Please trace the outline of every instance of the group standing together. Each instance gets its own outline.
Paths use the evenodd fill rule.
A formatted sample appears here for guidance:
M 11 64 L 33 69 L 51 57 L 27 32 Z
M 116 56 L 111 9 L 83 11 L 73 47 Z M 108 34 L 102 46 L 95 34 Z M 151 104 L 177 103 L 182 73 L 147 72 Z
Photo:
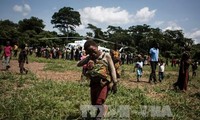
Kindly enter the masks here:
M 187 47 L 186 46 L 183 50 L 183 55 L 182 53 L 181 59 L 179 65 L 179 70 L 177 82 L 174 83 L 173 86 L 175 90 L 180 89 L 178 90 L 185 91 L 186 92 L 189 79 L 189 67 L 191 63 L 190 55 L 189 51 L 191 50 Z M 159 59 L 159 45 L 155 42 L 153 42 L 153 45 L 151 49 L 150 50 L 150 58 L 151 58 L 150 62 L 151 68 L 151 72 L 149 80 L 149 83 L 151 83 L 153 79 L 154 84 L 155 83 L 157 82 L 156 75 L 156 69 L 158 64 L 159 66 L 159 79 L 160 83 L 164 78 L 164 75 L 165 65 L 162 59 Z M 193 74 L 196 74 L 195 71 L 197 68 L 197 63 L 194 71 L 193 69 Z
M 17 57 L 17 54 L 18 46 L 15 45 L 14 47 L 14 51 L 13 48 L 11 46 L 9 41 L 7 41 L 5 46 L 4 46 L 2 55 L 1 56 L 3 68 L 6 70 L 9 70 L 10 66 L 11 68 L 10 63 L 10 59 L 11 61 L 13 50 L 14 52 L 14 53 L 13 57 Z M 27 75 L 28 71 L 24 66 L 25 63 L 28 64 L 28 58 L 26 46 L 24 43 L 21 47 L 21 50 L 18 57 L 19 69 L 21 70 L 19 70 L 22 75 L 25 72 Z
M 98 50 L 98 46 L 93 40 L 88 40 L 84 45 L 84 50 L 78 60 L 77 66 L 83 66 L 82 76 L 87 76 L 90 80 L 90 87 L 91 105 L 98 105 L 102 107 L 98 107 L 97 114 L 96 118 L 100 119 L 107 113 L 108 107 L 104 104 L 110 90 L 113 94 L 117 92 L 117 84 L 120 77 L 120 67 L 123 62 L 120 58 L 120 54 L 116 46 L 109 52 L 111 53 L 100 51 Z M 163 60 L 159 58 L 159 44 L 155 41 L 154 41 L 149 51 L 150 60 L 150 64 L 151 70 L 149 78 L 149 83 L 156 83 L 159 81 L 161 82 L 164 78 L 165 64 Z M 187 47 L 183 52 L 180 62 L 179 67 L 179 73 L 177 81 L 173 85 L 174 89 L 179 89 L 186 92 L 189 78 L 189 67 L 191 63 L 190 55 Z M 24 66 L 25 63 L 28 64 L 28 52 L 25 45 L 21 45 L 21 50 L 18 56 L 18 61 L 21 75 L 25 72 L 27 75 L 28 71 Z M 10 67 L 9 63 L 12 56 L 12 47 L 10 46 L 10 42 L 7 42 L 6 46 L 4 46 L 2 56 L 6 70 L 8 70 Z M 143 70 L 144 62 L 141 55 L 138 55 L 136 63 L 134 67 L 134 71 L 136 71 L 137 81 L 139 82 L 142 76 Z M 197 75 L 195 71 L 197 68 L 198 64 L 194 63 L 192 66 L 193 72 L 193 76 Z M 156 76 L 156 69 L 159 65 L 158 81 Z M 16 45 L 14 49 L 16 57 Z M 79 53 L 77 51 L 77 56 Z
M 119 66 L 123 63 L 122 62 L 119 58 L 119 53 L 116 48 L 110 51 L 110 54 L 99 51 L 98 48 L 97 44 L 93 41 L 90 40 L 85 43 L 84 48 L 86 54 L 85 55 L 77 64 L 78 67 L 83 66 L 83 71 L 85 76 L 87 76 L 90 80 L 90 91 L 91 101 L 92 105 L 98 105 L 102 106 L 100 111 L 98 106 L 97 114 L 96 118 L 102 118 L 105 114 L 108 109 L 104 103 L 108 95 L 109 91 L 116 93 L 117 89 L 118 78 L 120 78 Z M 150 64 L 151 70 L 149 78 L 149 83 L 153 83 L 151 82 L 157 83 L 159 79 L 160 83 L 164 78 L 165 64 L 163 60 L 159 58 L 159 45 L 155 40 L 152 45 L 152 47 L 149 52 L 150 58 Z M 174 88 L 178 88 L 183 91 L 187 90 L 187 86 L 189 78 L 189 73 L 190 57 L 189 53 L 186 49 L 181 57 L 180 64 L 179 73 L 177 82 L 173 84 Z M 136 63 L 134 67 L 134 71 L 136 71 L 137 81 L 139 82 L 142 76 L 143 70 L 143 65 L 142 56 L 138 54 Z M 157 81 L 156 73 L 156 69 L 158 65 L 159 66 L 158 79 Z M 192 74 L 196 74 L 195 72 Z M 103 114 L 98 114 L 101 113 Z

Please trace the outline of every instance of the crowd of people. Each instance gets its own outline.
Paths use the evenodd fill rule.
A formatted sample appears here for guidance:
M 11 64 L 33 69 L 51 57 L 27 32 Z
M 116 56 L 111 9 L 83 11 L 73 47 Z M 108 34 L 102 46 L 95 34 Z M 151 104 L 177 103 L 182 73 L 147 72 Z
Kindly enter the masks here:
M 78 61 L 77 66 L 82 67 L 82 72 L 81 79 L 84 75 L 90 79 L 90 88 L 91 101 L 92 105 L 100 105 L 103 112 L 98 113 L 102 113 L 99 117 L 101 118 L 106 112 L 108 108 L 104 103 L 106 100 L 109 91 L 116 93 L 117 91 L 117 85 L 120 78 L 121 77 L 120 66 L 124 64 L 134 64 L 134 70 L 136 74 L 136 78 L 137 82 L 141 81 L 143 73 L 143 69 L 144 65 L 148 65 L 149 63 L 151 69 L 148 82 L 152 84 L 153 83 L 161 82 L 164 80 L 165 66 L 168 65 L 168 59 L 166 59 L 166 63 L 161 59 L 159 57 L 159 44 L 154 41 L 149 51 L 149 55 L 143 55 L 139 54 L 135 56 L 131 53 L 119 52 L 116 46 L 108 52 L 98 50 L 98 46 L 93 40 L 89 40 L 84 44 L 84 48 L 81 47 L 68 49 L 70 48 L 48 47 L 49 46 L 43 47 L 32 48 L 24 44 L 19 47 L 17 45 L 11 46 L 9 40 L 3 48 L 3 52 L 1 57 L 5 68 L 7 71 L 10 67 L 10 61 L 11 57 L 17 57 L 19 65 L 19 70 L 21 74 L 26 73 L 27 75 L 28 71 L 24 66 L 25 63 L 28 64 L 28 55 L 35 54 L 36 57 L 43 57 L 47 59 L 55 59 L 74 60 Z M 195 77 L 196 75 L 196 71 L 198 67 L 198 61 L 191 62 L 191 56 L 190 58 L 189 48 L 185 47 L 180 61 L 173 58 L 171 62 L 172 67 L 179 66 L 178 79 L 173 85 L 174 89 L 179 89 L 185 92 L 187 88 L 189 77 L 189 66 L 192 65 L 192 76 Z M 158 78 L 157 76 L 157 65 L 158 67 Z
M 96 118 L 100 119 L 105 116 L 106 112 L 108 111 L 108 107 L 104 104 L 108 95 L 109 90 L 110 91 L 116 94 L 117 90 L 117 86 L 120 76 L 119 72 L 118 71 L 119 67 L 122 63 L 122 59 L 120 59 L 120 57 L 119 53 L 116 48 L 112 49 L 110 54 L 99 51 L 97 45 L 94 41 L 87 41 L 84 46 L 84 49 L 88 55 L 86 56 L 78 62 L 77 66 L 83 66 L 84 71 L 83 69 L 85 75 L 90 79 L 90 88 L 91 104 L 94 105 L 98 105 L 97 109 Z M 164 78 L 165 65 L 166 65 L 162 59 L 159 59 L 159 44 L 158 44 L 154 41 L 153 45 L 152 46 L 149 51 L 151 72 L 149 78 L 149 83 L 153 83 L 151 82 L 157 83 L 156 70 L 158 64 L 159 67 L 159 81 L 161 82 Z M 185 92 L 187 90 L 187 86 L 189 78 L 189 67 L 191 63 L 189 52 L 187 49 L 185 49 L 181 58 L 180 63 L 179 73 L 178 77 L 177 82 L 173 84 L 174 88 L 175 89 L 179 88 L 180 90 Z M 144 60 L 141 55 L 138 55 L 136 61 L 134 68 L 134 72 L 136 68 L 136 72 L 137 80 L 139 82 L 142 76 L 143 70 Z M 193 74 L 197 74 L 194 71 Z M 197 69 L 196 67 L 193 69 Z
M 165 61 L 159 58 L 159 45 L 155 42 L 152 47 L 151 49 L 150 47 L 149 55 L 140 55 L 142 54 L 134 55 L 133 53 L 127 52 L 118 51 L 116 45 L 114 47 L 111 51 L 110 49 L 110 54 L 114 63 L 114 64 L 116 71 L 117 78 L 120 78 L 121 71 L 120 66 L 124 64 L 134 64 L 134 69 L 138 69 L 136 70 L 137 82 L 138 80 L 139 82 L 143 72 L 142 69 L 144 65 L 150 65 L 151 67 L 151 72 L 149 78 L 149 83 L 155 82 L 154 83 L 160 82 L 164 79 L 164 75 L 165 67 L 169 64 L 168 61 L 169 61 L 167 57 L 166 61 Z M 78 61 L 82 59 L 85 55 L 86 57 L 86 52 L 82 47 L 74 48 L 72 47 L 71 49 L 64 47 L 48 47 L 50 46 L 42 47 L 38 47 L 32 48 L 34 47 L 28 47 L 25 43 L 25 46 L 24 51 L 25 49 L 27 55 L 31 55 L 33 54 L 37 57 L 43 57 L 49 59 L 55 59 L 74 60 Z M 4 52 L 0 58 L 4 58 L 3 62 L 4 62 L 3 66 L 7 71 L 10 67 L 9 62 L 12 57 L 18 57 L 19 51 L 19 50 L 24 48 L 22 48 L 16 45 L 15 44 L 12 48 L 9 41 L 8 41 L 6 45 L 5 47 L 4 45 L 3 52 Z M 174 56 L 171 60 L 171 67 L 182 67 L 181 59 L 175 59 Z M 196 76 L 196 70 L 198 65 L 198 61 L 195 61 L 189 65 L 193 66 L 192 67 L 193 74 L 192 75 L 193 77 Z M 156 70 L 157 66 L 159 67 L 158 70 L 158 79 L 157 81 Z

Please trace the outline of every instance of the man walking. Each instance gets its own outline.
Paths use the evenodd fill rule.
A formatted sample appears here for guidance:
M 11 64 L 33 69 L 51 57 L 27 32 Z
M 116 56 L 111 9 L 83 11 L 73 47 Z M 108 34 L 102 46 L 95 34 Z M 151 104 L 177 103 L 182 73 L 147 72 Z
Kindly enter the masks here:
M 151 83 L 153 78 L 154 82 L 155 84 L 157 82 L 156 75 L 156 68 L 158 63 L 159 55 L 159 51 L 158 47 L 159 47 L 158 43 L 155 41 L 153 41 L 152 49 L 151 47 L 149 54 L 150 52 L 150 58 L 151 72 L 149 80 L 149 83 Z

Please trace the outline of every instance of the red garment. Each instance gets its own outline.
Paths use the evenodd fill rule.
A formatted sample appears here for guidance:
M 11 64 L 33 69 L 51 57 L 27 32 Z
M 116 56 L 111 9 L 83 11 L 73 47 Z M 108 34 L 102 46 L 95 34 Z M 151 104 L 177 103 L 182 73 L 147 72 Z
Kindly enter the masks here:
M 5 46 L 4 49 L 4 53 L 5 57 L 10 57 L 11 55 L 12 47 L 10 46 Z
M 108 95 L 109 88 L 107 84 L 103 86 L 101 86 L 100 80 L 97 79 L 99 78 L 91 80 L 90 85 L 91 99 L 92 106 L 93 105 L 101 105 L 105 103 L 103 102 L 105 102 Z
M 183 84 L 183 90 L 187 90 L 188 83 L 189 77 L 189 70 L 187 69 L 185 74 L 185 78 Z
M 188 61 L 189 60 L 189 56 L 187 60 L 186 58 L 188 56 L 184 57 L 186 56 L 183 56 L 180 63 L 179 74 L 177 82 L 173 85 L 175 86 L 178 86 L 180 90 L 187 90 L 187 88 L 189 77 L 189 67 L 190 65 Z M 185 55 L 185 54 L 188 55 L 186 53 L 182 54 Z
M 189 77 L 189 64 L 187 62 L 181 61 L 181 66 L 180 67 L 179 74 L 178 78 L 177 85 L 178 86 L 180 90 L 187 90 L 187 88 Z
M 102 86 L 94 86 L 92 87 L 91 88 L 91 99 L 92 105 L 102 105 L 105 101 L 107 97 L 108 91 L 108 86 L 100 87 Z

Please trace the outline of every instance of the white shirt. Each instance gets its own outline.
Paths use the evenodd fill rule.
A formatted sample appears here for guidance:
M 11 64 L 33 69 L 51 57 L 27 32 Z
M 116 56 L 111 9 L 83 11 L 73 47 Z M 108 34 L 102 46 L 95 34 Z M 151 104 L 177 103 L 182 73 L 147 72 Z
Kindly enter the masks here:
M 159 63 L 159 72 L 164 72 L 165 68 L 165 65 L 164 62 L 161 66 Z
M 143 62 L 141 61 L 142 62 L 138 62 L 140 61 L 136 62 L 136 66 L 138 64 L 140 68 L 143 68 Z

